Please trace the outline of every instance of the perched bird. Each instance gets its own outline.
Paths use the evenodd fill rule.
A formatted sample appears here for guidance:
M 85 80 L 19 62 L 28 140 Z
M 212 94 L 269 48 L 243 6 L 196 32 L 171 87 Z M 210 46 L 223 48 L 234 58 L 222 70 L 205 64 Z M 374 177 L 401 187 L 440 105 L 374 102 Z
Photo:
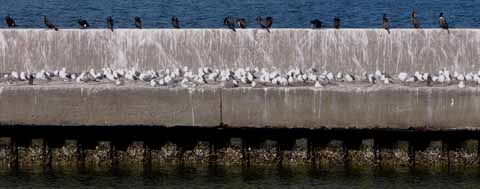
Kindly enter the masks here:
M 180 27 L 180 23 L 179 19 L 175 16 L 172 16 L 171 21 L 173 27 L 179 29 Z
M 433 80 L 432 76 L 429 74 L 427 74 L 427 78 L 425 79 L 427 83 L 427 86 L 432 86 Z
M 269 33 L 269 27 L 270 29 L 273 23 L 273 18 L 271 17 L 267 17 L 264 19 L 260 16 L 259 15 L 256 19 L 259 23 L 261 27 L 261 28 L 265 28 Z
M 32 74 L 28 74 L 28 78 L 27 76 L 28 81 L 28 85 L 33 85 L 34 78 Z
M 114 28 L 113 30 L 114 26 L 114 22 L 112 17 L 110 15 L 107 19 L 107 26 L 113 33 Z
M 334 17 L 334 26 L 336 29 L 340 29 L 341 23 L 341 21 L 339 17 Z
M 406 82 L 406 81 L 409 77 L 407 73 L 406 72 L 403 72 L 399 73 L 398 77 L 400 81 L 405 82 Z
M 385 30 L 386 28 L 386 30 L 390 35 L 389 27 L 390 29 L 390 23 L 388 18 L 386 14 L 383 14 L 383 26 Z
M 443 12 L 441 12 L 439 18 L 439 24 L 442 29 L 446 29 L 448 32 L 448 27 L 449 29 L 448 24 L 446 19 L 443 15 Z
M 235 27 L 234 19 L 232 17 L 228 16 L 224 19 L 224 25 L 226 26 L 230 29 L 231 29 L 235 32 L 236 32 Z
M 58 31 L 58 28 L 56 27 L 57 26 L 52 23 L 52 21 L 51 23 L 45 15 L 44 18 L 44 22 L 48 29 L 55 29 L 53 30 Z
M 81 29 L 85 29 L 89 27 L 90 26 L 88 22 L 87 21 L 83 19 L 79 19 L 78 21 L 78 25 L 79 24 Z
M 139 29 L 142 29 L 142 22 L 140 17 L 137 16 L 134 18 L 135 22 L 135 27 Z
M 465 81 L 461 81 L 458 83 L 458 87 L 461 88 L 465 88 Z
M 322 22 L 320 20 L 316 19 L 315 19 L 311 21 L 310 20 L 311 27 L 314 29 L 318 29 L 322 27 Z
M 8 27 L 14 27 L 18 26 L 14 20 L 14 19 L 9 16 L 6 16 L 5 19 L 5 21 Z
M 245 19 L 243 18 L 238 18 L 236 21 L 236 23 L 238 27 L 243 29 L 247 27 L 247 23 Z
M 416 16 L 416 12 L 417 11 L 413 10 L 411 16 L 411 21 L 413 25 L 413 27 L 418 29 L 419 27 L 420 29 L 420 22 L 418 18 Z

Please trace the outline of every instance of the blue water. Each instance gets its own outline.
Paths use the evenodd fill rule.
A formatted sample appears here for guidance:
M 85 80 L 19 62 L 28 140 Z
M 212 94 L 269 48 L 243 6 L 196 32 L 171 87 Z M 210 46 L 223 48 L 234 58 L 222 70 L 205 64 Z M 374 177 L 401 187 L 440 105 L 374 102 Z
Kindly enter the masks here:
M 243 17 L 248 20 L 251 27 L 258 27 L 254 20 L 256 16 L 272 16 L 274 20 L 273 28 L 300 28 L 309 27 L 309 21 L 315 18 L 322 20 L 327 27 L 332 27 L 333 16 L 339 16 L 343 21 L 344 27 L 353 28 L 376 28 L 381 27 L 381 20 L 383 13 L 387 13 L 391 20 L 393 28 L 411 28 L 409 17 L 412 10 L 415 8 L 424 28 L 438 27 L 438 14 L 443 11 L 450 25 L 457 28 L 480 28 L 480 0 L 474 0 L 241 0 L 237 1 L 229 0 L 0 0 L 0 17 L 9 14 L 17 20 L 17 24 L 27 28 L 43 28 L 42 16 L 46 15 L 54 22 L 62 28 L 77 28 L 76 20 L 80 18 L 87 19 L 94 28 L 106 28 L 105 18 L 110 15 L 114 17 L 117 27 L 126 28 L 134 28 L 133 19 L 134 15 L 142 17 L 145 28 L 170 28 L 170 17 L 174 15 L 180 18 L 182 26 L 188 28 L 218 28 L 223 27 L 223 20 L 225 16 Z M 0 26 L 5 27 L 5 23 Z

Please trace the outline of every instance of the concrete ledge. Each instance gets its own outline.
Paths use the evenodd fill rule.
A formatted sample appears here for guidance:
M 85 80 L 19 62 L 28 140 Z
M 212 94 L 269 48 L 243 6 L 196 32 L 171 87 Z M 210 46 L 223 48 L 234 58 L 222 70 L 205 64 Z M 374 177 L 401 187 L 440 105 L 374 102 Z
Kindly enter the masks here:
M 185 126 L 214 127 L 223 125 L 227 127 L 280 128 L 353 128 L 394 128 L 405 129 L 411 127 L 430 127 L 434 129 L 475 129 L 480 127 L 480 88 L 472 87 L 461 89 L 455 86 L 421 87 L 394 85 L 344 84 L 319 89 L 311 87 L 232 88 L 221 88 L 217 86 L 204 86 L 191 89 L 141 86 L 137 84 L 118 87 L 111 84 L 42 84 L 32 86 L 18 85 L 20 86 L 0 85 L 0 124 L 7 125 L 100 126 L 135 125 L 160 126 Z
M 26 86 L 0 87 L 0 124 L 7 125 L 44 125 L 77 126 L 100 125 L 98 126 L 127 125 L 190 126 L 218 126 L 220 122 L 220 94 L 219 89 L 211 88 L 188 89 L 174 88 L 151 88 L 146 86 L 136 87 L 117 87 L 86 85 L 75 85 L 73 86 Z

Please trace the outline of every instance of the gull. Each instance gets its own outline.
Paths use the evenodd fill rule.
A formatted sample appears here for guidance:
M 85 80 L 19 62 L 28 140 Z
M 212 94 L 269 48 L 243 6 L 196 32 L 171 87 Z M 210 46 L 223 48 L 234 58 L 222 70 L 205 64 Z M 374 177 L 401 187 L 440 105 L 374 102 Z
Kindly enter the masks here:
M 338 72 L 336 76 L 336 79 L 341 81 L 343 78 L 343 76 L 342 72 Z
M 150 86 L 155 87 L 157 86 L 158 82 L 157 81 L 152 79 L 153 80 L 150 80 L 149 84 L 150 82 Z
M 28 80 L 27 75 L 28 74 L 24 72 L 20 72 L 19 79 L 19 80 L 24 81 Z
M 465 88 L 465 84 L 463 80 L 461 80 L 458 85 L 459 88 Z
M 368 73 L 367 78 L 369 82 L 369 83 L 374 84 L 375 84 L 377 79 L 374 74 L 369 74 Z
M 14 71 L 13 72 L 12 70 L 11 75 L 13 78 L 14 79 L 18 80 L 19 79 L 19 75 L 18 72 Z
M 42 71 L 36 73 L 35 78 L 41 80 L 51 80 L 51 79 L 48 75 L 44 70 L 40 70 Z
M 326 76 L 329 81 L 330 83 L 330 81 L 334 81 L 335 79 L 335 78 L 332 72 L 328 72 L 326 75 Z
M 253 81 L 251 84 L 251 87 L 256 87 L 257 83 L 258 82 Z
M 345 74 L 345 79 L 347 82 L 351 82 L 355 81 L 355 77 L 353 75 L 349 74 Z
M 408 75 L 406 72 L 403 72 L 399 73 L 398 77 L 400 81 L 405 82 L 409 76 Z

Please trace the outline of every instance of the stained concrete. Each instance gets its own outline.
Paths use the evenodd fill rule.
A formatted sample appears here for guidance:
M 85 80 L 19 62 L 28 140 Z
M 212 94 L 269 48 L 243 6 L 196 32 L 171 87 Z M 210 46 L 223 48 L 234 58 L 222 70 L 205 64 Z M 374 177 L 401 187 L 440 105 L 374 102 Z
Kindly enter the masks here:
M 114 32 L 103 29 L 91 29 L 87 30 L 69 29 L 57 31 L 38 29 L 0 29 L 0 72 L 21 71 L 38 71 L 42 69 L 52 70 L 64 67 L 71 71 L 78 72 L 92 68 L 98 69 L 107 66 L 114 68 L 158 69 L 176 66 L 188 66 L 194 68 L 205 66 L 222 69 L 226 68 L 253 67 L 284 70 L 297 67 L 303 69 L 314 67 L 321 70 L 340 71 L 360 75 L 364 72 L 372 72 L 378 69 L 393 74 L 403 71 L 411 73 L 417 71 L 435 72 L 443 68 L 460 72 L 480 70 L 477 61 L 480 57 L 480 29 L 453 29 L 448 32 L 438 29 L 392 29 L 390 35 L 382 29 L 343 29 L 339 30 L 329 29 L 316 30 L 306 29 L 271 29 L 269 33 L 264 30 L 244 29 L 236 32 L 226 29 L 183 29 L 179 30 L 167 29 L 119 29 Z
M 456 86 L 444 87 L 408 87 L 396 85 L 388 86 L 381 85 L 373 86 L 366 85 L 362 86 L 349 85 L 318 89 L 310 87 L 286 88 L 222 89 L 222 113 L 223 123 L 231 127 L 274 127 L 301 128 L 373 128 L 377 127 L 406 129 L 412 127 L 430 127 L 434 129 L 468 129 L 477 128 L 480 124 L 480 106 L 479 89 L 474 87 L 460 90 Z
M 406 129 L 410 127 L 430 127 L 434 129 L 477 129 L 480 124 L 480 88 L 468 86 L 461 90 L 455 85 L 450 86 L 420 87 L 396 85 L 342 84 L 320 88 L 307 87 L 223 88 L 216 86 L 203 86 L 191 89 L 163 87 L 154 87 L 138 84 L 129 84 L 119 87 L 109 83 L 96 83 L 94 84 L 40 84 L 32 86 L 22 85 L 0 85 L 0 125 L 11 125 L 113 126 L 124 125 L 175 126 L 223 127 L 286 128 L 372 128 L 377 127 Z
M 182 88 L 154 88 L 147 86 L 126 86 L 118 87 L 111 84 L 87 85 L 71 85 L 0 86 L 0 125 L 24 125 L 81 126 L 97 125 L 102 126 L 119 125 L 196 126 L 217 126 L 220 122 L 220 91 L 215 88 L 186 89 Z

